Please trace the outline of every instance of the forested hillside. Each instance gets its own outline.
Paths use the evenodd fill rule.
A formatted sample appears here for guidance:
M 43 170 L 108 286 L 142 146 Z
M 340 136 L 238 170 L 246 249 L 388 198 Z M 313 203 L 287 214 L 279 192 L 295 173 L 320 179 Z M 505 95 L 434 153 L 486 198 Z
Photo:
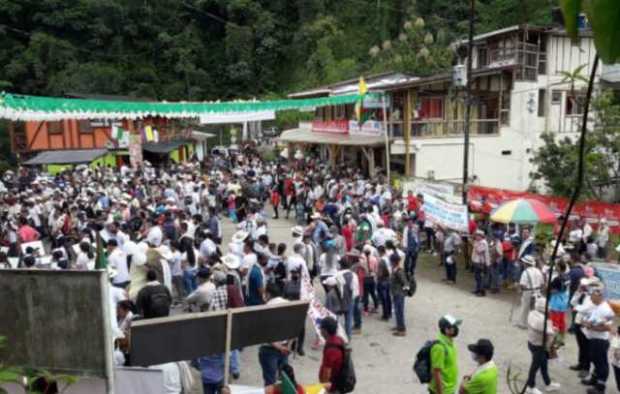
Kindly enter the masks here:
M 451 62 L 451 54 L 447 47 L 449 40 L 466 35 L 470 0 L 0 0 L 0 90 L 43 95 L 58 95 L 69 92 L 133 95 L 161 99 L 210 99 L 240 97 L 272 97 L 296 89 L 353 77 L 363 73 L 396 70 L 406 71 L 422 75 L 448 67 Z M 477 33 L 525 21 L 534 24 L 548 21 L 553 0 L 477 0 Z

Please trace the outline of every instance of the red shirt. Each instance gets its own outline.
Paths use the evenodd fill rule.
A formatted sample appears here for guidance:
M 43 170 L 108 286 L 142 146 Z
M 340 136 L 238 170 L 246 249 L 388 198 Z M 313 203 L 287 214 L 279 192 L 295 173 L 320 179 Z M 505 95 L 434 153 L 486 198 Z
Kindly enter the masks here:
M 353 247 L 353 229 L 352 225 L 345 225 L 342 229 L 342 235 L 345 241 L 345 243 L 346 251 L 350 251 Z
M 408 211 L 412 212 L 417 210 L 419 205 L 417 198 L 413 195 L 407 197 Z
M 28 225 L 24 225 L 19 228 L 18 233 L 19 236 L 22 242 L 26 243 L 39 240 L 39 233 L 32 227 Z
M 505 259 L 512 262 L 512 261 L 516 260 L 515 251 L 516 253 L 516 251 L 511 241 L 507 240 L 506 240 L 502 242 L 502 245 L 503 255 Z
M 475 221 L 474 220 L 470 220 L 469 223 L 469 234 L 473 235 L 477 229 L 478 227 Z
M 342 367 L 344 359 L 344 354 L 341 348 L 332 346 L 331 345 L 344 346 L 344 340 L 337 335 L 327 338 L 323 353 L 322 361 L 319 372 L 320 377 L 325 369 L 331 369 L 331 382 L 333 385 L 333 381 L 338 375 Z

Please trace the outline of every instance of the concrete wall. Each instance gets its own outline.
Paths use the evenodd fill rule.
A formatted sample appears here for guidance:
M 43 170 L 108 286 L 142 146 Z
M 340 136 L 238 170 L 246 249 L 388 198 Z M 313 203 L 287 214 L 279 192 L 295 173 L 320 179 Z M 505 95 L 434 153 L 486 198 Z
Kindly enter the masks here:
M 111 343 L 108 293 L 105 273 L 101 271 L 16 270 L 1 270 L 0 278 L 0 335 L 6 337 L 8 346 L 0 352 L 0 359 L 8 365 L 24 366 L 74 374 L 105 377 L 111 369 Z

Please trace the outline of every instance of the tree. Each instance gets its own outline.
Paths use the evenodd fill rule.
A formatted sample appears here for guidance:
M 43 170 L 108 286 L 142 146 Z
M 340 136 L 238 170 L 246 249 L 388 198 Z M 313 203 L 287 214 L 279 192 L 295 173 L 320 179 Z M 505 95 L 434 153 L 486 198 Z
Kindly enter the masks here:
M 618 189 L 620 182 L 620 103 L 612 92 L 604 91 L 593 102 L 594 115 L 592 121 L 592 128 L 586 141 L 585 170 L 585 180 L 583 198 L 606 199 L 613 192 L 612 199 L 617 200 L 620 196 Z M 578 147 L 570 137 L 558 138 L 555 133 L 549 132 L 541 135 L 543 146 L 535 152 L 532 163 L 537 167 L 532 174 L 533 180 L 541 180 L 554 195 L 569 197 L 574 187 L 574 179 L 566 175 L 574 173 L 577 167 L 578 155 Z

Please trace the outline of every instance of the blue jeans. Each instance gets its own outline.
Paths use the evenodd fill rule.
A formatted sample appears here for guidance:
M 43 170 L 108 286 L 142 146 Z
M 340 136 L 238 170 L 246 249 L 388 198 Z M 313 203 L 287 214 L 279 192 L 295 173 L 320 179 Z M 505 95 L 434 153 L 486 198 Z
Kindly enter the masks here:
M 349 306 L 348 310 L 346 311 L 344 315 L 345 321 L 345 331 L 347 335 L 348 338 L 351 338 L 353 322 L 354 317 L 355 303 L 356 302 L 352 301 Z
M 417 251 L 407 251 L 405 259 L 405 271 L 408 277 L 414 276 L 416 268 L 417 262 Z
M 390 287 L 389 282 L 378 282 L 377 288 L 379 296 L 382 306 L 382 318 L 387 320 L 391 318 L 392 313 L 392 309 L 390 293 Z
M 207 383 L 203 382 L 203 393 L 206 394 L 220 394 L 223 386 L 223 381 L 219 383 Z
M 276 349 L 271 346 L 261 346 L 259 349 L 259 362 L 261 366 L 264 383 L 265 387 L 275 384 L 277 381 L 278 373 L 282 366 L 288 363 L 288 357 Z
M 356 329 L 361 329 L 362 325 L 361 307 L 360 302 L 360 298 L 359 296 L 354 299 L 353 304 L 353 328 Z
M 396 326 L 399 331 L 404 331 L 406 330 L 404 314 L 404 306 L 405 298 L 403 294 L 399 295 L 394 295 L 393 298 L 394 312 L 396 320 Z
M 487 267 L 485 284 L 485 288 L 490 289 L 498 290 L 499 288 L 499 265 L 497 264 L 493 264 L 489 267 Z
M 509 260 L 504 258 L 501 263 L 500 272 L 502 280 L 506 282 L 508 281 L 512 281 L 513 279 L 513 262 L 509 261 Z
M 475 293 L 484 293 L 483 278 L 484 272 L 484 268 L 482 264 L 473 264 L 474 277 L 475 281 Z
M 193 270 L 184 270 L 183 273 L 183 282 L 186 293 L 187 294 L 189 294 L 195 290 L 197 286 L 196 283 L 195 275 L 196 269 L 191 269 Z
M 515 261 L 512 265 L 512 278 L 513 282 L 518 283 L 520 279 L 522 271 L 522 269 L 521 265 L 519 261 Z
M 239 350 L 232 350 L 230 354 L 230 372 L 234 374 L 240 374 L 240 365 L 239 354 Z

